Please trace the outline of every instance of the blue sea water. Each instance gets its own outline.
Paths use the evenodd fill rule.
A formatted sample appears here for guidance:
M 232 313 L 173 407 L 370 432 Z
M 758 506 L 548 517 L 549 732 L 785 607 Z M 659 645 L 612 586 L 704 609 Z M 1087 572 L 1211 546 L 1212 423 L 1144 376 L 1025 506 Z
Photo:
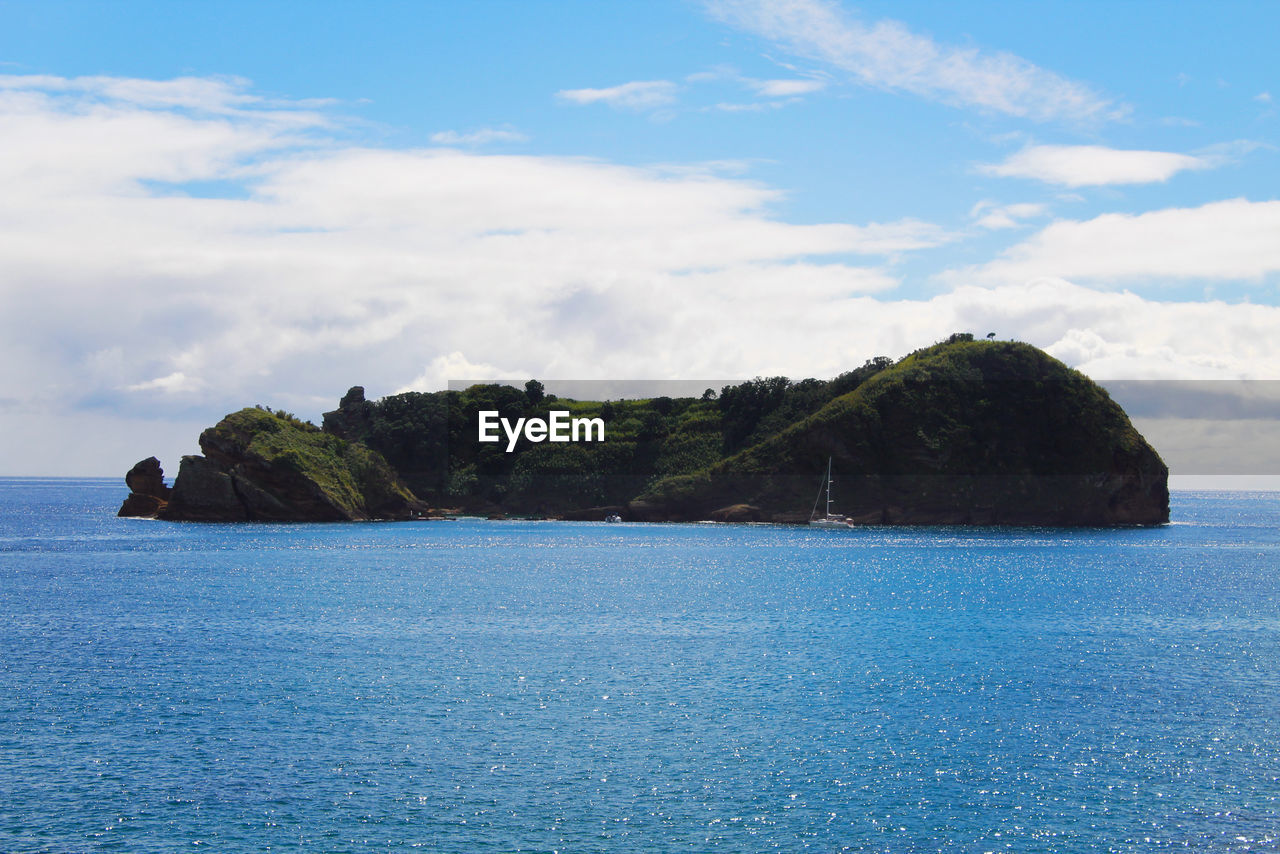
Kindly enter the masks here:
M 1280 494 L 1174 493 L 1175 525 L 1137 530 L 887 529 L 818 531 L 795 527 L 474 521 L 280 526 L 178 524 L 114 518 L 124 488 L 116 481 L 0 480 L 0 850 L 7 851 L 678 851 L 1280 851 Z

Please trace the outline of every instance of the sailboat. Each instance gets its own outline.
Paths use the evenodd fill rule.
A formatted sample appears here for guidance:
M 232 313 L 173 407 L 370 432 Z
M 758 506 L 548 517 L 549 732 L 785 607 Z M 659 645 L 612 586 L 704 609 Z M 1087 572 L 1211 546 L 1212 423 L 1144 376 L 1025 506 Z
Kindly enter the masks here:
M 829 457 L 826 475 L 816 498 L 809 522 L 811 526 L 827 528 L 846 528 L 851 524 L 845 516 L 833 514 L 831 510 L 832 459 Z M 818 517 L 816 511 L 824 486 L 826 493 L 826 506 L 825 515 Z

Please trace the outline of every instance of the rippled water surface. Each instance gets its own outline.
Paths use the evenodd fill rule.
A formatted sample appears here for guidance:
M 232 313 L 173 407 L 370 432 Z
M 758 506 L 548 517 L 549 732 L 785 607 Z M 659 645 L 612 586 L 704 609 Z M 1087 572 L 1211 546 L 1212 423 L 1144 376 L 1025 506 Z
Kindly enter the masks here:
M 1280 847 L 1280 495 L 1175 493 L 1175 525 L 1141 530 L 875 529 L 821 532 L 789 527 L 472 521 L 308 526 L 171 524 L 113 517 L 123 494 L 118 482 L 0 480 L 0 851 L 348 850 L 509 851 L 1261 851 Z

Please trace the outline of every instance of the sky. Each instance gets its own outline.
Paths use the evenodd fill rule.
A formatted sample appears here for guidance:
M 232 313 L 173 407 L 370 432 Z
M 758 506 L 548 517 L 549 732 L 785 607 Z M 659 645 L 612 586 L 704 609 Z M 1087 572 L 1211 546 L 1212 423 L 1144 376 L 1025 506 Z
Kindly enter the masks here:
M 356 383 L 373 398 L 478 377 L 608 380 L 834 376 L 880 354 L 896 358 L 958 331 L 1028 341 L 1100 381 L 1211 381 L 1269 402 L 1227 428 L 1168 407 L 1139 422 L 1178 474 L 1214 474 L 1196 448 L 1249 441 L 1276 447 L 1273 384 L 1235 381 L 1280 380 L 1280 76 L 1274 45 L 1280 4 L 1265 2 L 845 2 L 841 0 L 647 0 L 643 3 L 557 2 L 0 2 L 0 463 L 0 475 L 115 476 L 154 453 L 172 474 L 203 428 L 244 405 L 264 404 L 316 420 Z

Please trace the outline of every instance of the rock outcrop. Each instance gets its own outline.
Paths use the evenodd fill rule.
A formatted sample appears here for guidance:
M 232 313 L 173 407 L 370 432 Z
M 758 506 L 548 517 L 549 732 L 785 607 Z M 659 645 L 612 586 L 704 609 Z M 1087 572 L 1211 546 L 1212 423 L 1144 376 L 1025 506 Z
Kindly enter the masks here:
M 121 517 L 154 517 L 164 510 L 171 498 L 172 489 L 164 483 L 163 471 L 159 460 L 153 456 L 141 461 L 134 465 L 126 475 L 125 480 L 130 492 L 117 514 Z
M 359 441 L 366 437 L 370 430 L 372 413 L 375 406 L 365 398 L 365 390 L 363 386 L 352 386 L 340 400 L 339 408 L 333 411 L 323 413 L 322 429 L 326 432 L 351 441 Z
M 251 517 L 230 472 L 206 457 L 195 455 L 182 456 L 178 476 L 175 481 L 173 499 L 160 517 L 169 520 L 220 522 L 236 522 L 249 521 Z M 242 486 L 248 483 L 248 478 L 242 478 Z
M 286 522 L 423 518 L 427 509 L 400 483 L 384 459 L 367 448 L 321 432 L 318 428 L 282 413 L 252 407 L 230 415 L 200 435 L 201 456 L 184 456 L 168 501 L 151 514 L 165 520 L 221 522 L 265 521 Z
M 760 508 L 745 504 L 736 504 L 711 511 L 708 515 L 711 521 L 741 523 L 766 521 L 770 520 L 770 515 L 763 512 Z

